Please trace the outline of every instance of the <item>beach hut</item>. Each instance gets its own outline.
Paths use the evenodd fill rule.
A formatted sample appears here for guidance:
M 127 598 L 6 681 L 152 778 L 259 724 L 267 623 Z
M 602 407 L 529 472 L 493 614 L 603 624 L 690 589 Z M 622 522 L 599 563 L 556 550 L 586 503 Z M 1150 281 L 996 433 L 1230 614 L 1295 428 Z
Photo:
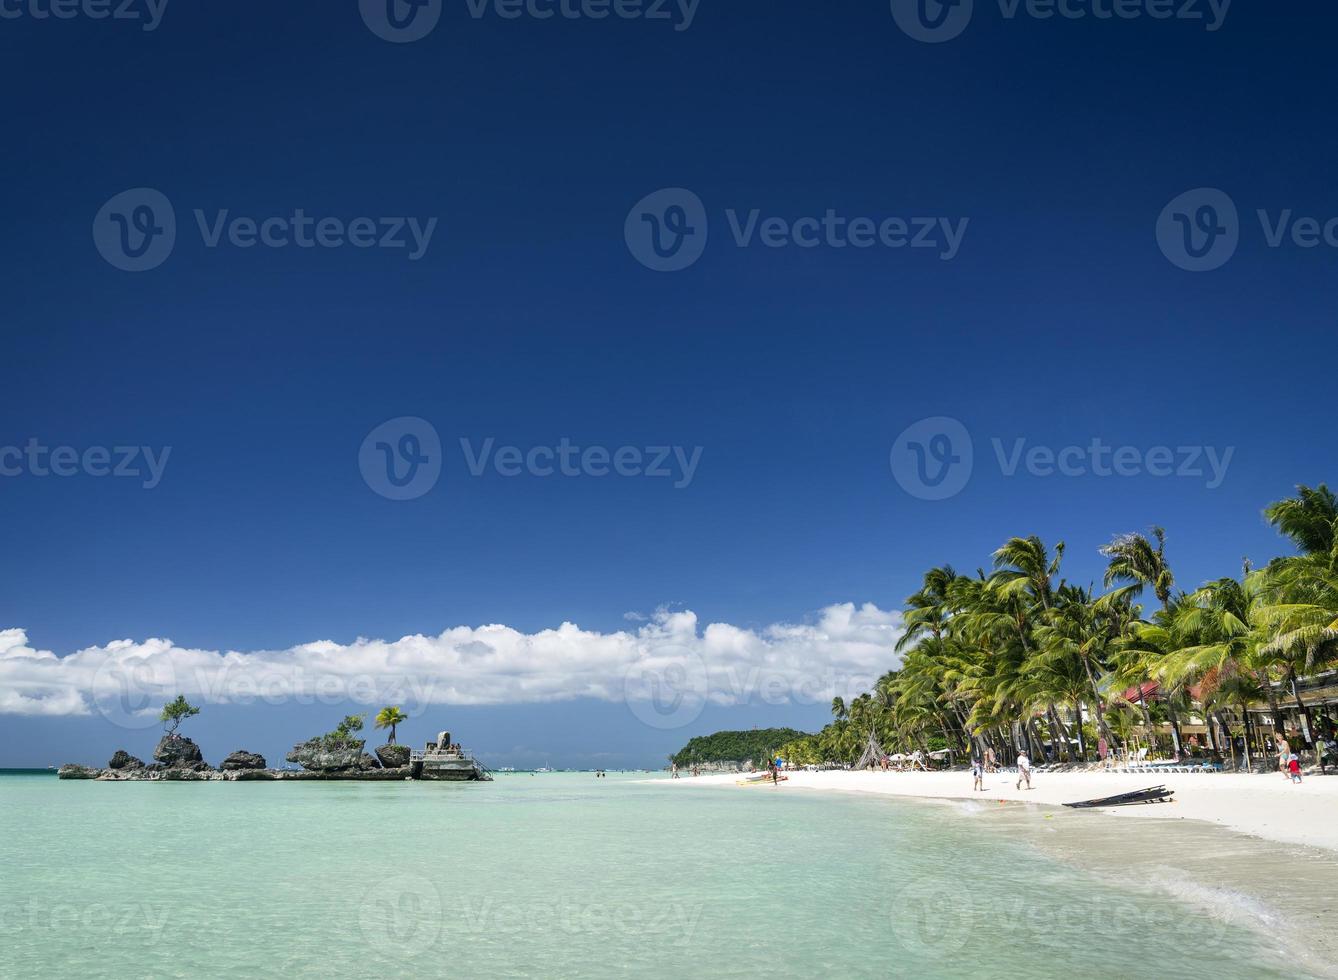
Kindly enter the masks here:
M 884 755 L 883 749 L 877 739 L 875 730 L 871 728 L 867 744 L 854 769 L 861 770 L 877 766 Z

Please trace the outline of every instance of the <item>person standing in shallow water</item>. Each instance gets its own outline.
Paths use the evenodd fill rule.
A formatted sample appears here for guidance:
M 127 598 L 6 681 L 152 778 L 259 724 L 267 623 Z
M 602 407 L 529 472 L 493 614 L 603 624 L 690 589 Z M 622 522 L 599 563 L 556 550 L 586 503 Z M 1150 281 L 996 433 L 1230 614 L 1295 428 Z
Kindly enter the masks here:
M 1025 780 L 1027 790 L 1032 790 L 1031 781 L 1031 769 L 1029 757 L 1025 752 L 1018 754 L 1017 760 L 1018 770 L 1019 775 L 1016 788 L 1020 791 Z

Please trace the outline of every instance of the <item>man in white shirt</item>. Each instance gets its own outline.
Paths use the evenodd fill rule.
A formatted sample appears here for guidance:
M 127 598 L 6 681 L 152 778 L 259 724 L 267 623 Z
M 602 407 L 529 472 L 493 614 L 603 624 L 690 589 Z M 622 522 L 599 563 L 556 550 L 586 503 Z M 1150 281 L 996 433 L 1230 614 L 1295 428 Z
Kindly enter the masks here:
M 1017 761 L 1019 777 L 1016 788 L 1020 791 L 1025 780 L 1027 790 L 1031 790 L 1031 771 L 1029 758 L 1024 752 L 1019 754 Z

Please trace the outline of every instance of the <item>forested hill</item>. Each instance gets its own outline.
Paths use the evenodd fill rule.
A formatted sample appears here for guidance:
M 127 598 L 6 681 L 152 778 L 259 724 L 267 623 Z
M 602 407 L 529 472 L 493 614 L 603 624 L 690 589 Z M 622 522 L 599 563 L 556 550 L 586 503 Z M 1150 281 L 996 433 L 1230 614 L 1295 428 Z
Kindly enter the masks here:
M 804 733 L 791 728 L 771 728 L 767 729 L 740 731 L 724 731 L 692 738 L 671 760 L 682 768 L 697 763 L 752 760 L 760 761 L 769 757 L 772 752 L 783 744 L 804 737 Z

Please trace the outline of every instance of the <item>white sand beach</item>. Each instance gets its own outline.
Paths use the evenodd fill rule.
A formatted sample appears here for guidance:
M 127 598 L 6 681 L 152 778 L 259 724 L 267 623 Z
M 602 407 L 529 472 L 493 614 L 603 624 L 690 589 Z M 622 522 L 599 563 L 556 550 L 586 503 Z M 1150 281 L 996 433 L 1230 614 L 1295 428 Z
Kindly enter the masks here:
M 1109 796 L 1161 784 L 1175 792 L 1172 803 L 1117 807 L 1091 811 L 1138 819 L 1185 819 L 1206 821 L 1267 840 L 1316 846 L 1338 851 L 1338 776 L 1308 776 L 1298 785 L 1277 774 L 1129 774 L 1105 772 L 1033 772 L 1031 791 L 1015 789 L 1016 774 L 1001 772 L 985 776 L 986 792 L 973 791 L 971 772 L 800 771 L 787 773 L 788 780 L 777 786 L 738 786 L 739 774 L 712 774 L 669 781 L 682 787 L 711 785 L 747 793 L 802 791 L 854 792 L 932 799 L 960 799 L 994 803 L 1013 802 L 1053 805 Z

